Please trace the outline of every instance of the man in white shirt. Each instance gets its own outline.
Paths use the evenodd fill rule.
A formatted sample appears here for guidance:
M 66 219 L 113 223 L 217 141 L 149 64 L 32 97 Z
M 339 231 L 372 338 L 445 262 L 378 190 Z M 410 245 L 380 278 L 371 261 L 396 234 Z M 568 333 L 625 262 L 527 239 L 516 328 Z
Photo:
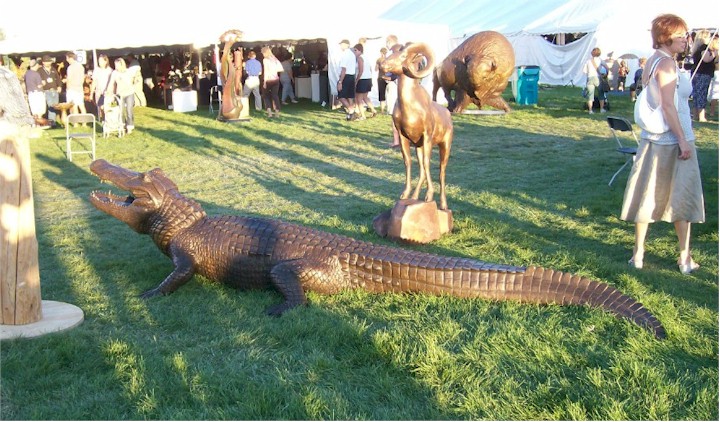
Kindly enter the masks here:
M 356 117 L 354 111 L 355 107 L 354 101 L 355 93 L 356 57 L 352 51 L 348 49 L 349 43 L 348 39 L 343 39 L 340 43 L 342 54 L 340 60 L 340 72 L 337 86 L 338 94 L 338 98 L 346 110 L 346 120 L 352 120 Z

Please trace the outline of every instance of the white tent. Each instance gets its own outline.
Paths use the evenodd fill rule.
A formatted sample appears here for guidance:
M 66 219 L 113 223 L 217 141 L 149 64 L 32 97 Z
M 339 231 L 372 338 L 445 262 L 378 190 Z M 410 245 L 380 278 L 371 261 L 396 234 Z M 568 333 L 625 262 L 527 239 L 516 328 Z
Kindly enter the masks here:
M 585 80 L 581 69 L 594 47 L 600 47 L 604 56 L 612 51 L 614 59 L 628 53 L 638 57 L 652 54 L 652 44 L 649 30 L 652 19 L 662 13 L 673 13 L 684 18 L 691 28 L 714 28 L 720 25 L 718 10 L 710 0 L 698 0 L 688 4 L 672 0 L 633 1 L 621 0 L 515 0 L 511 2 L 499 2 L 495 0 L 401 0 L 381 16 L 390 19 L 400 19 L 411 22 L 426 23 L 430 22 L 448 24 L 453 38 L 452 46 L 459 45 L 466 37 L 483 30 L 493 30 L 504 34 L 510 41 L 515 49 L 516 65 L 530 65 L 541 66 L 540 82 L 553 85 L 582 84 Z M 546 35 L 587 33 L 579 40 L 563 45 L 552 44 L 545 39 Z
M 273 42 L 281 46 L 299 40 L 326 40 L 328 47 L 330 89 L 336 88 L 339 40 L 347 39 L 354 45 L 361 37 L 366 39 L 365 59 L 375 63 L 387 35 L 395 34 L 403 41 L 410 40 L 428 42 L 440 60 L 447 55 L 451 36 L 446 25 L 433 23 L 415 23 L 381 18 L 380 14 L 396 3 L 392 0 L 364 0 L 361 7 L 357 8 L 327 0 L 305 0 L 301 2 L 286 0 L 276 0 L 271 3 L 215 2 L 205 4 L 181 2 L 177 3 L 146 0 L 125 0 L 113 5 L 102 6 L 95 0 L 75 0 L 64 6 L 53 0 L 35 0 L 33 4 L 33 17 L 29 20 L 20 7 L 0 12 L 0 28 L 6 39 L 0 41 L 0 54 L 11 54 L 76 51 L 81 50 L 103 52 L 111 50 L 120 55 L 132 51 L 141 52 L 150 49 L 163 51 L 162 46 L 193 46 L 198 49 L 212 48 L 224 31 L 231 29 L 243 30 L 245 42 Z M 377 98 L 375 86 L 370 98 Z M 423 82 L 429 91 L 431 81 Z
M 466 37 L 483 30 L 495 30 L 507 36 L 515 48 L 516 64 L 541 66 L 540 82 L 554 85 L 583 84 L 584 78 L 581 69 L 592 48 L 599 46 L 604 56 L 611 51 L 616 59 L 624 54 L 647 56 L 652 52 L 649 29 L 651 19 L 661 13 L 674 13 L 683 17 L 691 28 L 712 28 L 720 26 L 717 9 L 709 0 L 697 0 L 689 5 L 673 0 L 634 1 L 620 0 L 515 0 L 508 2 L 493 0 L 364 0 L 359 8 L 346 8 L 330 0 L 274 0 L 270 11 L 267 4 L 229 2 L 227 6 L 217 2 L 209 4 L 155 2 L 151 0 L 126 0 L 101 12 L 96 0 L 75 0 L 65 7 L 53 0 L 35 0 L 32 9 L 39 11 L 29 20 L 18 7 L 3 11 L 0 15 L 0 28 L 7 39 L 0 41 L 0 54 L 50 51 L 119 49 L 137 47 L 180 45 L 207 47 L 217 42 L 217 37 L 227 29 L 241 29 L 247 41 L 327 39 L 330 63 L 335 63 L 338 42 L 345 37 L 353 43 L 361 37 L 368 38 L 366 58 L 375 61 L 385 36 L 392 33 L 398 35 L 401 41 L 421 41 L 429 43 L 440 60 Z M 565 45 L 551 44 L 543 35 L 585 33 L 584 37 Z

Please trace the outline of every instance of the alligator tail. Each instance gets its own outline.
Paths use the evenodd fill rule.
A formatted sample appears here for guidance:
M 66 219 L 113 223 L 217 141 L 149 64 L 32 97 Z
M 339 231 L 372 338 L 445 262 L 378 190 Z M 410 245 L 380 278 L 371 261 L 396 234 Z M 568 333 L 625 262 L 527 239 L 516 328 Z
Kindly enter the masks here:
M 540 303 L 554 303 L 562 305 L 587 305 L 603 309 L 619 317 L 626 318 L 653 333 L 656 338 L 661 339 L 666 338 L 666 331 L 660 322 L 640 303 L 611 286 L 605 283 L 595 281 L 575 275 L 537 267 L 528 267 L 522 276 L 516 278 L 516 284 L 519 280 L 520 285 L 515 285 L 513 291 L 519 293 L 515 299 L 522 301 Z M 510 294 L 507 298 L 513 298 L 514 294 Z
M 602 309 L 618 317 L 627 319 L 651 332 L 657 339 L 665 339 L 666 333 L 665 328 L 643 305 L 610 285 L 572 274 L 536 267 L 523 267 L 483 262 L 470 259 L 445 257 L 390 248 L 369 247 L 372 251 L 347 253 L 345 260 L 351 283 L 370 291 L 379 292 L 414 292 L 430 294 L 445 294 L 466 298 L 479 298 L 491 300 L 511 300 L 528 303 L 570 305 L 586 305 Z

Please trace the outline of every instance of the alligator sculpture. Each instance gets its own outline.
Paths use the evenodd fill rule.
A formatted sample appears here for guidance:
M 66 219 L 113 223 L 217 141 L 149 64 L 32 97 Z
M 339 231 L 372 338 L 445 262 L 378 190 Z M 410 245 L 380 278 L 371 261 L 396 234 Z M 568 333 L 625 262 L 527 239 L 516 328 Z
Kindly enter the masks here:
M 161 251 L 172 259 L 175 268 L 158 286 L 141 294 L 145 298 L 172 293 L 197 274 L 240 289 L 274 288 L 283 296 L 284 301 L 267 309 L 269 315 L 279 315 L 288 310 L 307 303 L 305 291 L 332 294 L 348 288 L 362 288 L 374 292 L 411 292 L 527 302 L 543 304 L 580 305 L 585 304 L 603 309 L 617 316 L 626 318 L 647 329 L 660 339 L 666 336 L 664 327 L 644 306 L 608 284 L 549 269 L 494 264 L 466 258 L 448 257 L 376 244 L 273 219 L 239 216 L 209 217 L 198 203 L 180 194 L 177 185 L 158 168 L 140 173 L 111 164 L 103 159 L 91 162 L 90 170 L 102 180 L 131 193 L 126 196 L 96 191 L 90 193 L 90 202 L 98 209 L 120 220 L 139 233 L 149 235 Z

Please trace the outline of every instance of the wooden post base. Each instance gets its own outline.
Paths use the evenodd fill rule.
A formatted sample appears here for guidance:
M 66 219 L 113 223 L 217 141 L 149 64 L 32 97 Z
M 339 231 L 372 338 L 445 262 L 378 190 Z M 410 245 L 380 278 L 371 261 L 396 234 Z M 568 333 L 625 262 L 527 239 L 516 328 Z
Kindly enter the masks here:
M 436 201 L 426 202 L 418 200 L 405 199 L 397 201 L 392 209 L 377 216 L 373 221 L 373 227 L 378 235 L 397 241 L 425 244 L 438 239 L 445 234 L 452 231 L 452 210 L 438 210 Z
M 73 328 L 79 325 L 84 319 L 84 312 L 76 306 L 61 302 L 42 300 L 42 317 L 39 321 L 23 325 L 0 325 L 0 340 L 4 340 L 18 338 L 31 338 L 40 336 Z

